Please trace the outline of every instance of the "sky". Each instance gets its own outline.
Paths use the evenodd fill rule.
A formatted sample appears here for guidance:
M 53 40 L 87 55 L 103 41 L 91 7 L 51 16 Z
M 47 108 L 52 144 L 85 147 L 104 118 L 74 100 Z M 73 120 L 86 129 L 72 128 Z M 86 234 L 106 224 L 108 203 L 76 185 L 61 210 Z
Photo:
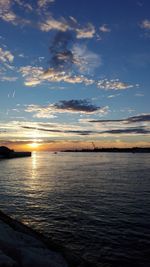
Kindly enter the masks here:
M 0 0 L 0 136 L 0 145 L 4 145 L 17 150 L 53 150 L 85 148 L 92 148 L 92 142 L 98 147 L 120 147 L 149 146 L 150 136 L 150 110 L 149 106 L 150 90 L 150 0 L 128 0 L 124 1 L 116 0 L 37 0 L 33 1 L 17 0 Z

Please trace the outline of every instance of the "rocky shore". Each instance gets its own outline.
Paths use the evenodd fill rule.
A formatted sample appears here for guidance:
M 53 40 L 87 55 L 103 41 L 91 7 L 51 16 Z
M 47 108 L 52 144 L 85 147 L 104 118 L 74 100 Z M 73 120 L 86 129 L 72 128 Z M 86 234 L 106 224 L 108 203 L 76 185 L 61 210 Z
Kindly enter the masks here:
M 0 266 L 11 267 L 28 267 L 32 266 L 41 267 L 43 266 L 48 267 L 69 267 L 69 266 L 64 257 L 61 253 L 54 250 L 50 249 L 48 245 L 42 236 L 31 229 L 30 228 L 0 212 Z
M 0 212 L 0 267 L 31 267 L 29 266 L 44 267 L 96 267 L 91 263 L 79 258 L 78 256 L 74 254 L 70 251 L 55 243 L 38 232 L 18 221 L 12 218 L 1 211 Z

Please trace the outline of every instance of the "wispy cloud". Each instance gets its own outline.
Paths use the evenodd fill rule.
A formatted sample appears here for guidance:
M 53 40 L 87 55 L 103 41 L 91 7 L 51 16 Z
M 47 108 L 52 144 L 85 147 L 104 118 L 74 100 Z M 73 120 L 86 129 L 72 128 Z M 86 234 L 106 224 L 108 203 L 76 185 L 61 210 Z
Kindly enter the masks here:
M 0 18 L 5 21 L 14 24 L 12 25 L 17 25 L 22 24 L 20 25 L 30 24 L 30 21 L 21 17 L 16 14 L 13 8 L 14 5 L 16 4 L 20 6 L 22 6 L 23 5 L 22 1 L 17 0 L 13 1 L 9 0 L 1 0 L 0 3 Z M 30 5 L 29 4 L 27 5 L 23 4 L 25 5 L 23 6 L 29 8 Z
M 150 30 L 150 20 L 146 19 L 142 21 L 140 25 L 140 27 L 146 30 Z
M 40 118 L 52 118 L 56 117 L 54 115 L 54 110 L 53 105 L 49 105 L 45 106 L 30 104 L 32 105 L 28 105 L 25 110 L 27 112 L 34 113 L 33 117 Z
M 37 85 L 41 83 L 41 76 L 43 73 L 43 68 L 41 67 L 35 67 L 28 65 L 29 66 L 20 67 L 20 69 L 18 71 L 21 73 L 24 78 L 25 76 L 25 85 L 28 86 L 33 86 Z
M 11 2 L 13 1 L 9 0 L 1 0 L 0 3 L 0 18 L 5 21 L 14 23 L 15 22 L 17 18 L 15 14 L 11 9 Z
M 56 1 L 54 0 L 37 0 L 37 2 L 33 4 L 32 2 L 28 2 L 20 0 L 1 0 L 0 3 L 0 17 L 3 21 L 8 22 L 16 26 L 19 25 L 30 25 L 39 29 L 44 32 L 55 31 L 63 31 L 61 32 L 71 31 L 75 33 L 77 39 L 90 39 L 94 37 L 95 33 L 95 28 L 93 24 L 89 22 L 83 26 L 78 23 L 76 19 L 70 16 L 70 17 L 66 19 L 63 17 L 57 18 L 51 13 L 49 11 L 50 4 L 54 3 Z M 26 12 L 32 12 L 34 15 L 34 20 L 29 15 L 29 19 L 27 19 L 24 13 Z M 22 12 L 22 16 L 20 16 L 21 12 L 18 13 L 16 10 L 19 10 L 20 8 Z
M 54 0 L 38 0 L 37 3 L 39 8 L 47 7 L 48 5 L 56 1 Z
M 150 133 L 150 114 L 142 114 L 122 119 L 106 119 L 90 120 L 87 122 L 92 123 L 93 123 L 97 125 L 97 129 L 101 129 L 101 134 L 118 135 L 149 135 Z
M 54 82 L 58 83 L 59 82 L 63 82 L 73 84 L 78 84 L 82 83 L 86 85 L 95 85 L 97 88 L 105 90 L 123 90 L 136 87 L 139 85 L 135 85 L 119 81 L 118 79 L 116 80 L 110 80 L 106 79 L 98 80 L 98 81 L 87 77 L 83 75 L 74 75 L 70 72 L 62 71 L 52 68 L 47 69 L 46 71 L 41 67 L 26 66 L 20 68 L 19 71 L 25 79 L 25 85 L 30 87 L 39 85 L 40 84 L 44 82 Z
M 0 80 L 3 81 L 14 82 L 19 78 L 17 77 L 11 76 L 13 77 L 9 76 L 0 75 Z
M 64 71 L 58 71 L 53 68 L 49 68 L 48 70 L 44 71 L 42 67 L 25 66 L 20 68 L 19 71 L 25 79 L 25 85 L 30 87 L 38 85 L 44 82 L 64 82 L 74 84 L 84 83 L 86 85 L 93 84 L 93 80 L 87 78 L 82 75 L 73 75 L 70 73 L 66 74 L 66 72 Z
M 99 29 L 100 31 L 104 33 L 111 32 L 111 29 L 109 28 L 107 24 L 104 24 L 100 26 Z
M 46 14 L 46 18 L 41 20 L 38 24 L 39 29 L 42 31 L 48 32 L 54 30 L 56 30 L 64 32 L 71 31 L 75 33 L 77 39 L 90 39 L 94 37 L 96 32 L 94 25 L 91 23 L 90 22 L 83 26 L 80 25 L 75 18 L 71 17 L 70 16 L 70 20 L 65 19 L 64 17 L 58 18 L 54 18 L 53 15 L 52 15 L 47 16 Z
M 47 20 L 43 20 L 45 21 L 39 23 L 39 28 L 42 32 L 43 31 L 47 32 L 52 30 L 56 30 L 60 31 L 65 32 L 70 29 L 70 27 L 66 20 L 63 18 L 59 20 L 56 19 L 51 16 L 50 16 L 45 19 Z
M 130 88 L 134 88 L 132 87 L 137 86 L 139 85 L 134 85 L 124 82 L 119 81 L 119 79 L 113 79 L 115 80 L 111 79 L 113 80 L 103 79 L 105 80 L 101 80 L 97 82 L 97 87 L 102 89 L 109 90 L 124 90 Z
M 12 63 L 14 59 L 14 55 L 8 50 L 4 50 L 3 48 L 0 48 L 0 62 L 5 63 Z
M 113 98 L 120 96 L 120 94 L 111 94 L 113 95 L 109 95 L 106 97 L 110 99 Z
M 130 128 L 119 129 L 107 130 L 100 133 L 104 134 L 111 134 L 115 135 L 114 134 L 118 135 L 118 134 L 128 135 L 132 134 L 137 135 L 141 134 L 139 135 L 144 135 L 148 134 L 149 136 L 150 132 L 150 129 L 148 129 L 145 127 L 135 127 Z
M 25 138 L 27 143 L 29 139 L 30 140 L 33 140 L 33 138 L 36 138 L 36 141 L 44 141 L 45 139 L 50 140 L 49 138 L 55 137 L 56 139 L 59 138 L 67 139 L 68 141 L 68 133 L 70 137 L 85 136 L 91 135 L 97 133 L 97 131 L 86 129 L 79 124 L 54 123 L 32 122 L 28 121 L 23 122 L 17 121 L 12 121 L 4 124 L 0 123 L 1 142 L 4 142 L 6 139 L 5 140 L 6 132 L 7 132 L 7 140 L 9 140 L 9 138 L 13 141 L 17 141 L 16 140 L 20 141 Z M 19 134 L 19 139 L 18 137 Z
M 57 71 L 51 68 L 49 69 L 42 74 L 41 78 L 43 81 L 56 82 L 64 82 L 73 84 L 77 84 L 84 83 L 85 85 L 89 85 L 94 83 L 95 82 L 91 79 L 84 77 L 86 76 L 80 75 L 72 75 L 72 73 L 67 73 L 63 71 Z
M 74 44 L 72 49 L 73 59 L 75 64 L 78 68 L 80 72 L 85 73 L 91 73 L 98 67 L 102 64 L 102 61 L 101 56 L 87 49 L 86 45 L 84 45 Z
M 32 130 L 36 130 L 40 131 L 53 133 L 66 134 L 73 134 L 78 135 L 82 135 L 86 136 L 84 135 L 89 135 L 94 133 L 94 131 L 82 130 L 63 130 L 55 129 L 45 128 L 41 128 L 29 126 L 22 126 L 22 128 Z
M 50 56 L 49 63 L 50 67 L 46 70 L 41 67 L 25 66 L 20 68 L 19 71 L 25 79 L 25 86 L 35 86 L 44 82 L 64 82 L 74 84 L 84 83 L 85 85 L 94 84 L 94 80 L 90 78 L 83 75 L 85 73 L 91 74 L 101 63 L 101 57 L 95 53 L 91 51 L 85 45 L 73 44 L 73 36 L 71 32 L 64 32 L 58 31 L 50 45 Z
M 20 141 L 27 143 L 36 139 L 37 142 L 41 142 L 43 143 L 48 141 L 59 140 L 77 140 L 79 136 L 84 138 L 84 143 L 86 139 L 87 140 L 94 140 L 99 139 L 99 137 L 105 138 L 103 137 L 111 136 L 116 138 L 120 138 L 125 136 L 129 137 L 136 136 L 144 136 L 144 138 L 149 137 L 150 133 L 150 127 L 147 125 L 124 125 L 123 123 L 112 125 L 113 124 L 107 125 L 100 125 L 100 126 L 93 124 L 87 122 L 83 123 L 83 118 L 82 121 L 74 123 L 68 122 L 69 123 L 49 122 L 22 121 L 14 121 L 12 120 L 9 122 L 0 123 L 0 131 L 1 143 L 6 141 L 11 140 L 11 142 Z M 90 137 L 90 139 L 87 138 Z
M 121 122 L 129 124 L 132 123 L 137 123 L 146 122 L 150 122 L 150 114 L 141 114 L 139 115 L 138 115 L 122 119 L 112 119 L 108 120 L 110 119 L 102 120 L 104 119 L 96 120 L 92 120 L 88 122 L 102 123 L 117 122 Z
M 22 0 L 14 0 L 14 4 L 15 3 L 20 7 L 23 9 L 25 9 L 23 10 L 29 12 L 33 11 L 32 3 L 30 0 L 29 2 Z
M 0 47 L 0 67 L 1 65 L 0 74 L 0 80 L 4 82 L 4 81 L 13 82 L 11 81 L 15 81 L 18 79 L 15 75 L 14 77 L 14 72 L 12 75 L 12 71 L 16 68 L 13 66 L 14 56 L 9 50 L 8 50 Z
M 64 71 L 69 70 L 73 71 L 75 70 L 78 72 L 86 72 L 90 73 L 91 72 L 100 65 L 102 61 L 100 55 L 97 54 L 89 50 L 86 45 L 81 44 L 77 43 L 74 41 L 74 37 L 71 32 L 61 32 L 59 31 L 55 36 L 50 47 L 50 56 L 51 54 L 50 62 L 50 66 L 58 71 L 59 70 Z
M 131 127 L 126 127 L 111 129 L 107 129 L 103 128 L 99 129 L 95 128 L 89 128 L 86 126 L 79 124 L 69 124 L 57 123 L 59 124 L 53 123 L 27 122 L 12 121 L 11 123 L 6 123 L 5 126 L 2 124 L 0 125 L 1 141 L 5 141 L 6 132 L 7 134 L 7 138 L 9 137 L 13 141 L 17 140 L 21 141 L 22 139 L 26 139 L 26 143 L 29 140 L 33 140 L 34 137 L 38 141 L 42 140 L 40 141 L 44 142 L 45 138 L 48 140 L 53 137 L 54 138 L 55 136 L 55 140 L 58 138 L 68 139 L 68 133 L 70 137 L 84 136 L 82 137 L 89 136 L 94 136 L 92 137 L 97 138 L 100 136 L 104 137 L 111 136 L 117 136 L 115 137 L 122 136 L 149 136 L 150 134 L 150 127 L 143 126 Z M 18 133 L 19 134 L 19 140 L 18 138 Z
M 82 39 L 89 38 L 89 39 L 94 37 L 96 30 L 95 32 L 95 27 L 90 23 L 88 23 L 85 27 L 79 28 L 78 27 L 76 28 L 75 29 L 77 39 Z

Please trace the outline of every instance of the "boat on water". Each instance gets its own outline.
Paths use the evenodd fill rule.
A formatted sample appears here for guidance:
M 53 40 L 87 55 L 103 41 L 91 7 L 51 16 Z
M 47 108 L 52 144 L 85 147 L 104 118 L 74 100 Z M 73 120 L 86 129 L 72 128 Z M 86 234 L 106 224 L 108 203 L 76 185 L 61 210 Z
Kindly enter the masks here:
M 13 150 L 8 148 L 9 147 L 3 146 L 1 146 L 0 149 L 0 159 L 11 158 L 27 157 L 30 157 L 31 156 L 31 152 L 17 152 Z

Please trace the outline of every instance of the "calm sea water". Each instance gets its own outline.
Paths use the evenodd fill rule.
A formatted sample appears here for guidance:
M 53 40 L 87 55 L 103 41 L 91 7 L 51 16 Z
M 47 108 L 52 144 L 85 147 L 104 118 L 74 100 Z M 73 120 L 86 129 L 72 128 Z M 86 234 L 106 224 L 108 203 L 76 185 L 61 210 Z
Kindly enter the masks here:
M 97 266 L 117 267 L 150 266 L 150 154 L 110 153 L 33 153 L 32 158 L 25 158 L 6 160 L 0 160 L 0 209 L 30 225 L 36 229 L 41 231 L 63 246 L 70 249 L 78 255 L 92 262 Z

